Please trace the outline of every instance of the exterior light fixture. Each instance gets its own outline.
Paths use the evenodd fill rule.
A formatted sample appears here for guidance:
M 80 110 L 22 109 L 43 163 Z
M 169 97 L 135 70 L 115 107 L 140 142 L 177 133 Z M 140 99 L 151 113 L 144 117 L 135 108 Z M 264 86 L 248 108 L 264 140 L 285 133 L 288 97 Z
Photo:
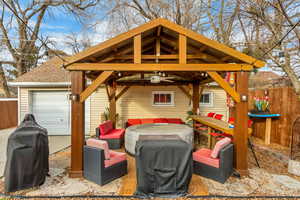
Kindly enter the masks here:
M 79 95 L 77 94 L 70 94 L 69 96 L 69 100 L 74 101 L 78 101 L 79 97 Z
M 241 101 L 243 102 L 247 102 L 248 100 L 248 96 L 246 95 L 241 95 Z
M 122 73 L 120 72 L 118 72 L 118 77 L 121 77 L 122 75 Z

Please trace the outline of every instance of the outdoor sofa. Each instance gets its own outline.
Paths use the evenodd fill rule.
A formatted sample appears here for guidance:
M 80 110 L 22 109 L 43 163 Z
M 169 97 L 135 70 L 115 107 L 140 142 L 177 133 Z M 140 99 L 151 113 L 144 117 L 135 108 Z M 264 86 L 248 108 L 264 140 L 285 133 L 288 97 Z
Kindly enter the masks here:
M 151 123 L 171 123 L 180 124 L 184 124 L 184 122 L 179 118 L 141 118 L 139 119 L 128 119 L 126 124 L 126 128 L 127 127 L 134 125 L 144 124 Z

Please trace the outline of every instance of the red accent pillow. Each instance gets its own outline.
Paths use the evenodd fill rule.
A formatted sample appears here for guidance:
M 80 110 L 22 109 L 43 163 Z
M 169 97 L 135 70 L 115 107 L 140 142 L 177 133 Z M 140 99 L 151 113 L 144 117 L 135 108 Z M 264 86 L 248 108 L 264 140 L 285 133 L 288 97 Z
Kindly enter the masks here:
M 221 120 L 223 116 L 222 114 L 217 114 L 213 117 L 216 119 Z
M 235 117 L 231 117 L 228 119 L 228 123 L 233 124 L 234 124 L 235 119 L 233 118 Z
M 167 119 L 168 123 L 182 124 L 183 124 L 182 120 L 178 118 L 169 118 Z
M 141 120 L 139 119 L 128 119 L 127 122 L 128 127 L 129 126 L 141 124 Z
M 99 126 L 100 131 L 100 135 L 104 135 L 108 134 L 112 129 L 113 131 L 113 126 L 111 121 L 109 120 L 103 123 Z
M 207 117 L 214 117 L 214 116 L 216 113 L 211 112 L 207 114 Z
M 155 124 L 156 123 L 168 123 L 168 120 L 164 118 L 157 118 L 153 120 Z
M 152 121 L 155 121 L 151 118 L 143 118 L 145 119 L 141 119 L 141 124 L 155 123 Z

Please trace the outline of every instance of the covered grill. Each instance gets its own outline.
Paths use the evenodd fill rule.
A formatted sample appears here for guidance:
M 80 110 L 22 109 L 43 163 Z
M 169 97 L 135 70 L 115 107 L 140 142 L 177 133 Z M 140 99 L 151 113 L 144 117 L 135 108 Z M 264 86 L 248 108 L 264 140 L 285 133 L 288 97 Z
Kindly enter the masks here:
M 7 151 L 7 158 L 4 175 L 5 177 L 5 191 L 10 192 L 33 187 L 41 185 L 45 182 L 45 178 L 49 171 L 49 162 L 48 164 L 49 151 L 47 131 L 46 129 L 37 124 L 33 115 L 31 114 L 27 114 L 22 122 L 19 126 L 10 136 L 8 140 Z

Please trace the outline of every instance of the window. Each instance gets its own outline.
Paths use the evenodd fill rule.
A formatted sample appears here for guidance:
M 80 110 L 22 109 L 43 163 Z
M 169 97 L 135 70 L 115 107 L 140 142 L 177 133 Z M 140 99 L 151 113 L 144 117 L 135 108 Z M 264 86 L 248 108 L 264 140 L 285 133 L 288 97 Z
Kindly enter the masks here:
M 207 93 L 203 93 L 200 100 L 200 105 L 205 106 L 213 106 L 213 93 L 211 92 L 205 92 Z
M 152 105 L 155 106 L 174 106 L 174 92 L 170 91 L 153 91 L 152 94 Z

